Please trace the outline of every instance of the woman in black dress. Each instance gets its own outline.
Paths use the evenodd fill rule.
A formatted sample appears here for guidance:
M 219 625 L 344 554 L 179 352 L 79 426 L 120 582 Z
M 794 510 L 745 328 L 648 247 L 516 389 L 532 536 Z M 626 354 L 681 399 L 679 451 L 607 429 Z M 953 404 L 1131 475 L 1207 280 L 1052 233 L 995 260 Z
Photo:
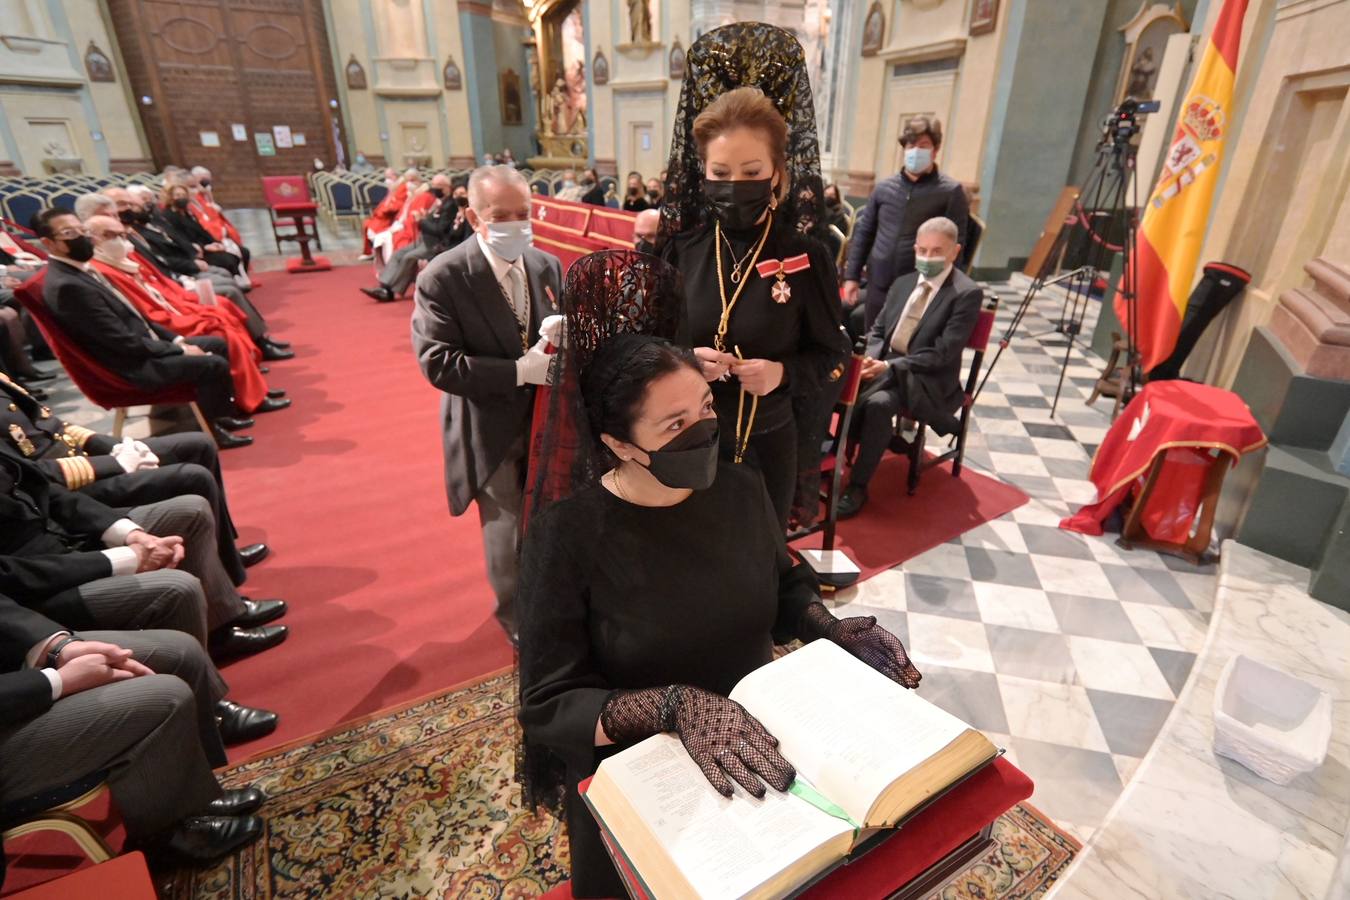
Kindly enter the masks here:
M 653 207 L 648 200 L 644 183 L 641 174 L 637 172 L 630 172 L 627 177 L 626 190 L 622 204 L 622 210 L 633 212 L 641 212 Z
M 180 184 L 171 184 L 164 189 L 162 196 L 162 227 L 180 243 L 185 242 L 200 250 L 202 258 L 210 265 L 224 269 L 237 278 L 241 272 L 241 257 L 229 252 L 199 223 L 190 210 L 191 196 L 187 186 Z
M 716 396 L 724 458 L 749 464 L 761 471 L 780 526 L 787 524 L 799 476 L 819 465 L 819 450 L 803 446 L 802 440 L 815 424 L 799 422 L 793 408 L 814 410 L 826 385 L 838 378 L 849 348 L 841 330 L 837 278 L 831 253 L 812 235 L 821 219 L 821 189 L 813 107 L 800 45 L 788 32 L 758 23 L 743 23 L 710 31 L 690 49 L 668 176 L 662 225 L 666 240 L 662 255 L 684 275 L 686 326 L 682 340 L 693 346 Z M 753 67 L 754 81 L 737 69 L 750 59 L 774 62 Z
M 726 695 L 741 677 L 772 660 L 773 644 L 829 638 L 908 688 L 920 682 L 899 641 L 869 617 L 837 620 L 822 606 L 810 571 L 792 560 L 757 471 L 719 461 L 713 397 L 695 356 L 667 341 L 632 329 L 672 333 L 676 316 L 660 312 L 662 302 L 677 308 L 676 273 L 651 256 L 610 250 L 581 260 L 569 271 L 563 302 L 567 336 L 539 458 L 556 465 L 534 473 L 531 508 L 540 507 L 550 484 L 573 483 L 571 494 L 533 515 L 525 540 L 519 593 L 521 721 L 525 748 L 518 765 L 528 804 L 565 805 L 571 852 L 574 897 L 623 896 L 623 888 L 575 786 L 617 749 L 662 731 L 675 731 L 715 788 L 729 797 L 733 780 L 755 796 L 789 787 L 794 772 L 758 721 Z

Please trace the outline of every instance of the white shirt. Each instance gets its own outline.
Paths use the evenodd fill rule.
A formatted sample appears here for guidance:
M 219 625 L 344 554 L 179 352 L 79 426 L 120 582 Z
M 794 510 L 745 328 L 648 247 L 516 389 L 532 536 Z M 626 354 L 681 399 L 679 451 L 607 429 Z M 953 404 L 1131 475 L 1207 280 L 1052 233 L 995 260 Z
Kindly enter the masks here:
M 930 285 L 928 298 L 930 303 L 949 277 L 954 265 L 949 262 L 945 269 L 934 278 L 930 280 L 925 278 L 921 275 L 896 321 L 895 325 L 887 339 L 886 347 L 888 350 L 894 337 L 894 331 L 899 327 L 911 305 L 916 302 L 921 293 L 922 288 L 926 284 Z
M 524 323 L 528 333 L 530 317 L 530 308 L 529 287 L 523 263 L 523 254 L 514 261 L 507 261 L 493 251 L 480 234 L 475 233 L 475 237 L 499 284 L 505 297 L 512 298 L 509 270 L 515 269 L 519 274 L 523 288 L 523 307 L 517 306 L 514 310 L 517 320 Z

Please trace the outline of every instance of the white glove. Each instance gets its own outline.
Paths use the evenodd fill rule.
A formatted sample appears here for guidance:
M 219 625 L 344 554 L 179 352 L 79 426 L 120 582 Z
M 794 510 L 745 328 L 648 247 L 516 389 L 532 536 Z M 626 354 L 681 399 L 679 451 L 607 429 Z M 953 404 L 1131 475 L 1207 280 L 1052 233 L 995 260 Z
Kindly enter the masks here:
M 140 441 L 134 439 L 133 444 L 140 453 L 142 458 L 139 468 L 158 468 L 159 464 L 159 460 L 157 456 L 147 445 Z
M 542 338 L 521 357 L 516 360 L 516 381 L 518 387 L 528 384 L 543 385 L 550 383 L 550 365 L 554 357 L 546 351 L 547 341 Z
M 556 314 L 545 317 L 540 323 L 539 332 L 542 340 L 556 349 L 564 347 L 564 317 Z
M 142 468 L 152 468 L 157 466 L 158 460 L 143 443 L 128 439 L 120 442 L 111 449 L 110 454 L 127 473 L 133 473 Z M 150 461 L 147 464 L 147 454 Z

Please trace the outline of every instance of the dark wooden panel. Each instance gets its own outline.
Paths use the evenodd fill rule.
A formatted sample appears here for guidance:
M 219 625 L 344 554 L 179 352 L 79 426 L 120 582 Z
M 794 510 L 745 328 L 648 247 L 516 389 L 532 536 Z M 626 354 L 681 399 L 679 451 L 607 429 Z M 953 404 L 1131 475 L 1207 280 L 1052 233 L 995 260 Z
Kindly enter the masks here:
M 261 206 L 260 175 L 299 174 L 309 170 L 316 156 L 332 167 L 343 126 L 332 104 L 337 91 L 320 3 L 299 0 L 108 0 L 129 77 L 139 100 L 142 119 L 156 165 L 204 165 L 214 170 L 216 198 L 226 206 Z M 275 157 L 259 157 L 253 135 L 271 132 L 276 125 L 306 136 L 306 146 L 276 149 Z M 216 132 L 222 146 L 203 147 L 201 132 Z M 245 125 L 247 141 L 233 140 L 232 125 Z

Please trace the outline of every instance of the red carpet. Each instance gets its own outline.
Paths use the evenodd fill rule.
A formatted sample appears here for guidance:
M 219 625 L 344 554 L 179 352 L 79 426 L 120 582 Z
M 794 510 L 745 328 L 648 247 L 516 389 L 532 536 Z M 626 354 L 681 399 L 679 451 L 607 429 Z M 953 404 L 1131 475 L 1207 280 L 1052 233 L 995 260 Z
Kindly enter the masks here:
M 511 649 L 491 614 L 493 602 L 486 580 L 476 512 L 452 519 L 444 493 L 438 392 L 423 379 L 412 352 L 409 333 L 410 301 L 376 304 L 356 289 L 373 282 L 369 265 L 298 276 L 270 275 L 254 295 L 274 334 L 293 343 L 296 359 L 270 363 L 269 386 L 286 389 L 295 402 L 290 409 L 256 417 L 255 445 L 221 454 L 232 512 L 243 543 L 266 541 L 272 557 L 251 570 L 243 592 L 255 598 L 281 597 L 289 602 L 290 638 L 281 646 L 223 669 L 236 701 L 278 711 L 281 725 L 268 739 L 233 749 L 232 760 L 438 690 L 511 663 Z
M 906 494 L 906 481 L 909 468 L 908 458 L 887 453 L 869 485 L 869 501 L 856 517 L 838 523 L 835 549 L 845 550 L 861 570 L 860 581 L 876 575 L 1028 502 L 1028 496 L 1017 488 L 964 467 L 960 478 L 952 478 L 950 461 L 925 472 L 914 497 Z M 820 548 L 822 537 L 819 533 L 794 542 L 792 546 L 803 549 Z

